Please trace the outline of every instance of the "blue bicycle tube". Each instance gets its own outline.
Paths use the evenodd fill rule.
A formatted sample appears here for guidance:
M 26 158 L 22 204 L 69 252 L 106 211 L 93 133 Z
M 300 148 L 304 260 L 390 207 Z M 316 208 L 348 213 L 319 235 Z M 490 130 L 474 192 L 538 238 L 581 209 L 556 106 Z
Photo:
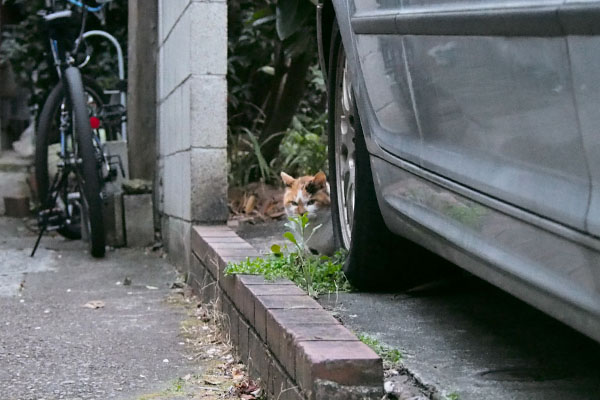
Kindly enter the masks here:
M 80 1 L 76 0 L 67 0 L 68 2 L 81 8 L 85 7 L 89 12 L 97 12 L 101 10 L 104 6 L 104 4 L 102 4 L 96 7 L 92 7 L 85 5 Z

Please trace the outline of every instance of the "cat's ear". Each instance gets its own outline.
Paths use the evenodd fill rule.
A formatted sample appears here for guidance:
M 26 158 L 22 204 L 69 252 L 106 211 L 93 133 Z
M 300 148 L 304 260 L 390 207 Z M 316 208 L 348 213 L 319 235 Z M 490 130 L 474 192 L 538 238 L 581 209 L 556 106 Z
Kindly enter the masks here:
M 321 171 L 320 171 L 314 176 L 313 181 L 313 182 L 316 186 L 321 187 L 325 187 L 326 185 L 327 179 L 325 173 Z
M 295 179 L 291 176 L 282 171 L 280 174 L 281 178 L 285 185 L 289 187 L 292 186 L 295 181 Z

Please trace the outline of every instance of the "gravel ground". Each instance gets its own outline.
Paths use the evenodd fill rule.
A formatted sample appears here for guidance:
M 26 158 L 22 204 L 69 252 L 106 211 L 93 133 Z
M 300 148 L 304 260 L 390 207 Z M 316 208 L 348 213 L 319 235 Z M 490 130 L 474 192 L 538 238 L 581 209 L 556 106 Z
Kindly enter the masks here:
M 88 255 L 82 242 L 65 240 L 59 237 L 45 237 L 35 258 L 28 257 L 35 238 L 20 219 L 0 218 L 0 307 L 2 314 L 0 325 L 0 400 L 24 399 L 174 399 L 179 397 L 182 384 L 214 367 L 214 357 L 224 351 L 211 350 L 211 355 L 198 354 L 199 345 L 190 346 L 189 327 L 189 310 L 179 302 L 167 301 L 175 295 L 171 285 L 177 278 L 176 270 L 159 255 L 139 249 L 111 250 L 103 260 L 95 260 Z M 220 341 L 206 328 L 195 332 L 200 337 L 210 334 L 212 343 Z M 92 301 L 101 301 L 103 306 L 95 309 L 84 306 Z M 132 281 L 130 285 L 123 285 L 127 278 Z M 188 326 L 187 334 L 181 330 Z

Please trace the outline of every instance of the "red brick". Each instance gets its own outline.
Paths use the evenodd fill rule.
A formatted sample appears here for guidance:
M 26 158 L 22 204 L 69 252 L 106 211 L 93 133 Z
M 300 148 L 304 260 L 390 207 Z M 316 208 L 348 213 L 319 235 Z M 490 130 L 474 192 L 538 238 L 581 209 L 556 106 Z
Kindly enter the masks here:
M 221 237 L 237 237 L 236 233 L 228 227 L 224 225 L 194 225 L 193 230 L 199 235 L 206 238 Z
M 193 256 L 198 259 L 200 264 L 208 271 L 210 272 L 213 277 L 218 276 L 219 270 L 218 265 L 218 258 L 215 253 L 215 255 L 210 256 L 206 253 L 199 253 L 195 250 L 192 250 Z
M 269 380 L 266 389 L 272 398 L 277 399 L 280 393 L 289 387 L 288 384 L 289 380 L 287 374 L 277 361 L 275 361 L 270 363 L 269 370 Z
M 248 286 L 242 284 L 238 281 L 239 284 L 236 287 L 236 294 L 235 303 L 237 307 L 249 323 L 250 325 L 254 326 L 255 322 L 254 305 L 254 297 L 248 288 Z
M 322 309 L 276 309 L 272 310 L 268 310 L 266 318 L 266 330 L 267 342 L 270 348 L 286 370 L 293 376 L 295 369 L 296 355 L 297 347 L 294 342 L 294 338 L 292 326 L 300 325 L 309 326 L 337 325 L 340 323 L 328 313 Z
M 259 303 L 255 301 L 254 306 L 255 306 L 254 313 L 254 327 L 260 338 L 266 343 L 267 337 L 267 310 L 263 307 L 261 307 Z
M 278 324 L 284 327 L 293 324 L 317 324 L 321 325 L 332 324 L 339 324 L 339 321 L 326 311 L 321 308 L 319 309 L 277 309 L 269 310 L 269 316 L 267 316 L 267 324 L 270 324 L 269 317 L 270 315 Z M 269 334 L 267 331 L 267 337 Z
M 306 341 L 299 342 L 296 357 L 296 380 L 302 389 L 311 397 L 314 389 L 315 381 L 319 379 L 334 382 L 341 385 L 356 386 L 381 386 L 383 378 L 382 360 L 367 346 L 359 341 Z
M 216 225 L 195 225 L 194 227 L 199 233 L 204 234 L 214 232 L 232 231 L 227 225 L 223 224 L 218 224 Z
M 269 280 L 265 279 L 262 275 L 238 275 L 241 282 L 247 285 L 266 284 L 275 285 L 273 284 L 282 285 L 295 285 L 295 283 L 287 279 L 279 279 Z
M 218 251 L 223 250 L 228 250 L 232 249 L 237 250 L 245 250 L 253 253 L 257 251 L 248 243 L 244 241 L 240 238 L 239 240 L 233 241 L 225 241 L 227 242 L 215 241 L 216 242 L 210 241 L 209 243 L 212 248 Z
M 265 309 L 320 309 L 322 308 L 319 303 L 307 295 L 262 295 L 255 298 L 257 306 L 259 305 Z
M 257 296 L 254 298 L 255 304 L 254 316 L 255 320 L 254 327 L 261 338 L 266 342 L 267 309 L 293 309 L 302 308 L 321 309 L 321 306 L 311 298 L 306 295 L 299 296 L 295 295 L 288 296 L 286 295 L 279 295 L 277 296 Z
M 222 305 L 222 311 L 224 315 L 226 328 L 228 327 L 229 338 L 234 346 L 237 346 L 238 329 L 233 306 L 229 298 L 221 292 L 220 302 Z
M 302 290 L 295 286 L 284 284 L 258 284 L 256 285 L 246 285 L 249 290 L 254 296 L 277 295 L 287 295 L 291 296 L 293 295 L 297 296 L 306 294 Z
M 301 393 L 297 386 L 293 386 L 292 382 L 288 381 L 287 384 L 287 388 L 283 391 L 278 394 L 275 398 L 278 400 L 305 400 L 305 398 Z
M 231 275 L 222 275 L 219 280 L 219 284 L 224 292 L 224 294 L 225 292 L 228 296 L 233 297 L 236 289 L 237 284 L 237 280 L 235 276 Z
M 190 266 L 188 272 L 187 282 L 198 294 L 200 291 L 202 282 L 206 273 L 206 269 L 204 265 L 200 262 L 195 253 L 191 258 Z
M 249 355 L 249 332 L 251 329 L 245 321 L 238 315 L 238 349 L 241 361 L 245 364 L 247 364 Z
M 321 325 L 315 324 L 294 324 L 292 325 L 286 325 L 286 338 L 290 338 L 295 343 L 302 341 L 356 341 L 357 337 L 344 326 L 337 324 L 325 324 Z
M 259 253 L 253 249 L 239 248 L 217 249 L 211 247 L 222 259 L 229 258 L 236 258 L 240 257 L 249 258 L 254 258 L 259 256 Z
M 264 344 L 251 328 L 249 331 L 249 353 L 248 366 L 250 373 L 253 378 L 260 378 L 266 385 L 268 381 L 268 374 L 270 361 L 269 352 Z

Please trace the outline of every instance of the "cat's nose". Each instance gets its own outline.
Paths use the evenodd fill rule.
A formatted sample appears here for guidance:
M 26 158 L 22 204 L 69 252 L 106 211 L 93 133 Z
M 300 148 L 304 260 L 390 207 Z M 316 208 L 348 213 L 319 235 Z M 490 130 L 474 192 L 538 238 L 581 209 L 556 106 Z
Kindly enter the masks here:
M 301 205 L 299 205 L 297 209 L 297 213 L 300 215 L 304 214 L 306 212 L 305 208 Z

